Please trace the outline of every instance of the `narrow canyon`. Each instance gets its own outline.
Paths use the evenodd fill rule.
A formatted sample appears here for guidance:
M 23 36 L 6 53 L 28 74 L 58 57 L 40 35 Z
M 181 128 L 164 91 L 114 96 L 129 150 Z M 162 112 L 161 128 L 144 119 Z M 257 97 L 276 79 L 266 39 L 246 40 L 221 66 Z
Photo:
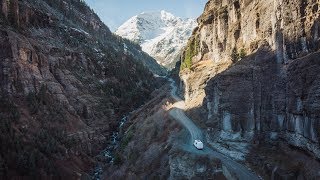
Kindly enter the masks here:
M 160 179 L 208 179 L 229 180 L 268 179 L 272 180 L 303 179 L 320 179 L 320 57 L 319 0 L 208 0 L 201 15 L 196 19 L 180 18 L 166 11 L 144 12 L 132 17 L 113 33 L 84 0 L 0 0 L 0 175 L 0 179 Z M 194 141 L 203 143 L 202 149 L 195 145 Z

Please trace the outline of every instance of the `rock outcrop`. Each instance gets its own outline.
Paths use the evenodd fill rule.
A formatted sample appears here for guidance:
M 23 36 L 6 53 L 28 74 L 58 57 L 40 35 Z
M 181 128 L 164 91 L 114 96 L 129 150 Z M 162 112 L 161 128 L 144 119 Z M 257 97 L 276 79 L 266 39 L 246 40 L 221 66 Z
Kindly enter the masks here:
M 298 148 L 310 154 L 309 159 L 320 158 L 319 134 L 320 130 L 320 98 L 319 93 L 320 85 L 318 72 L 320 72 L 319 49 L 319 2 L 300 0 L 291 1 L 287 0 L 210 0 L 206 5 L 204 12 L 198 19 L 199 26 L 195 30 L 181 58 L 181 65 L 180 76 L 183 81 L 184 92 L 191 116 L 198 118 L 200 123 L 208 129 L 207 137 L 214 147 L 222 152 L 240 160 L 246 160 L 247 155 L 254 152 L 251 147 L 263 147 L 265 143 L 273 142 L 275 147 L 282 143 L 290 145 L 291 149 Z M 308 173 L 300 168 L 302 174 L 307 178 L 315 178 L 320 176 L 316 173 Z M 282 163 L 271 162 L 272 167 Z M 316 164 L 313 168 L 320 168 Z M 300 163 L 305 165 L 306 161 Z M 271 173 L 266 175 L 271 177 Z M 290 152 L 281 152 L 285 154 Z
M 151 92 L 160 85 L 153 73 L 161 74 L 165 72 L 154 59 L 141 51 L 141 47 L 112 34 L 93 11 L 81 0 L 64 1 L 60 0 L 1 0 L 0 33 L 0 126 L 1 130 L 0 137 L 1 144 L 0 151 L 0 179 L 8 179 L 24 177 L 31 177 L 42 179 L 55 179 L 59 178 L 76 179 L 85 177 L 94 166 L 95 161 L 94 156 L 99 152 L 110 137 L 110 133 L 117 125 L 122 116 L 140 106 L 151 97 Z

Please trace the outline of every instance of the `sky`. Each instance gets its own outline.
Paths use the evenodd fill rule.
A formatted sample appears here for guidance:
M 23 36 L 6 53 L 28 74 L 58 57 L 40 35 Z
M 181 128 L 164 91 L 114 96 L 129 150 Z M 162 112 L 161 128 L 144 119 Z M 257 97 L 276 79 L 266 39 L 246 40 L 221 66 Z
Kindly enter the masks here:
M 104 23 L 109 27 L 111 31 L 114 31 L 121 25 L 130 18 L 143 12 L 157 11 L 164 10 L 171 13 L 176 16 L 183 18 L 196 18 L 200 16 L 203 11 L 205 5 L 208 0 L 85 0 L 88 5 L 96 12 Z

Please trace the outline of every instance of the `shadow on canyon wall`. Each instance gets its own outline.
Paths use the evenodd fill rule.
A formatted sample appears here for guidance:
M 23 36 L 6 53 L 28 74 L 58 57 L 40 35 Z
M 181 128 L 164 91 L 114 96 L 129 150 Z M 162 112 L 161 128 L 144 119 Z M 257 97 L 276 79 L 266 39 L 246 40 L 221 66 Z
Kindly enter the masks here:
M 226 132 L 233 134 L 237 133 L 241 135 L 241 141 L 245 141 L 249 144 L 246 156 L 246 160 L 252 168 L 256 170 L 265 177 L 279 179 L 291 178 L 295 179 L 299 177 L 310 179 L 319 177 L 320 165 L 318 161 L 320 157 L 319 140 L 320 126 L 319 122 L 320 112 L 320 79 L 319 75 L 320 69 L 319 52 L 306 53 L 301 53 L 297 59 L 291 60 L 279 59 L 276 52 L 272 50 L 267 42 L 254 53 L 247 56 L 241 60 L 235 63 L 223 72 L 210 79 L 206 86 L 205 90 L 206 96 L 203 101 L 202 106 L 191 109 L 187 112 L 201 127 L 207 130 L 207 137 L 214 139 L 219 138 L 219 133 Z M 310 49 L 316 50 L 318 46 L 314 46 Z M 229 140 L 233 142 L 237 144 L 237 140 Z

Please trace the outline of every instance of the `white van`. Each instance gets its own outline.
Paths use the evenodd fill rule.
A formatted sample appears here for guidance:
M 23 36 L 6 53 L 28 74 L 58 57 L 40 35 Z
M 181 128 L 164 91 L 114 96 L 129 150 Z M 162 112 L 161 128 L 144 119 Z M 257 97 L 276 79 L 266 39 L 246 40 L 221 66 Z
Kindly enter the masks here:
M 193 144 L 198 150 L 202 150 L 204 146 L 203 147 L 203 143 L 199 140 L 195 140 Z

